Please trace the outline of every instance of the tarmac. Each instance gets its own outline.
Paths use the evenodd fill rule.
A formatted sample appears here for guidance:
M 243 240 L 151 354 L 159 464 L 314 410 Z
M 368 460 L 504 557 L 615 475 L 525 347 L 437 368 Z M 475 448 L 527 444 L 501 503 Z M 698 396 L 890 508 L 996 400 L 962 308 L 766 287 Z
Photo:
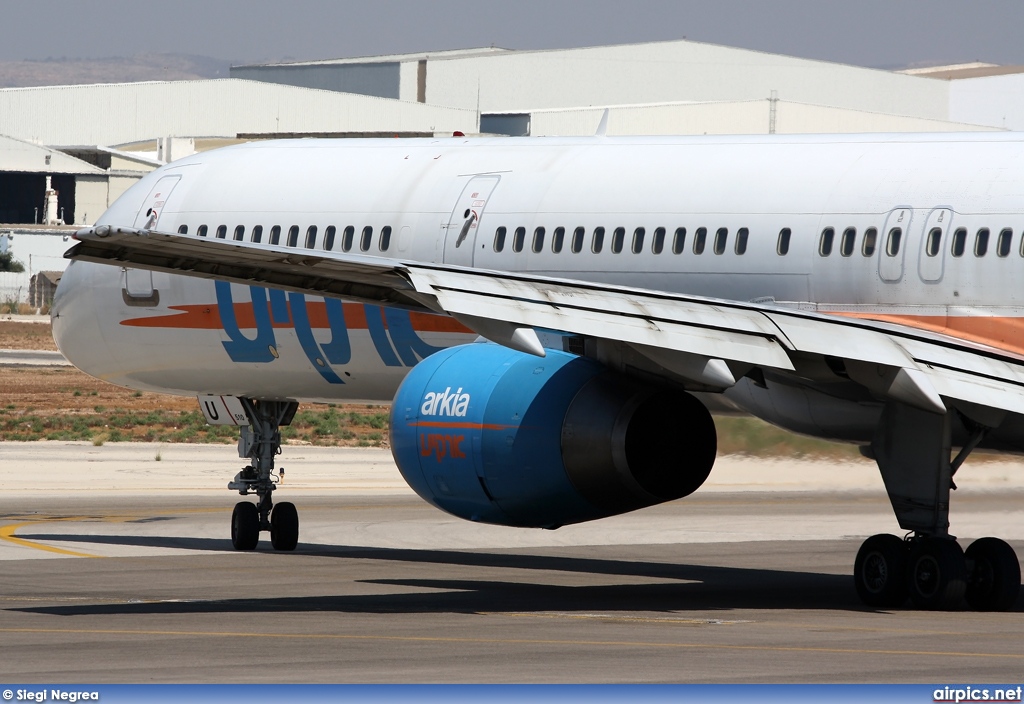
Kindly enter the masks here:
M 866 461 L 846 464 L 720 458 L 708 484 L 690 498 L 617 517 L 550 531 L 505 528 L 465 522 L 430 507 L 407 488 L 386 450 L 287 446 L 280 460 L 287 472 L 276 498 L 296 503 L 301 521 L 300 546 L 294 553 L 275 553 L 265 536 L 254 553 L 235 553 L 229 542 L 230 507 L 240 498 L 225 486 L 241 465 L 232 446 L 63 443 L 0 443 L 0 681 L 41 683 L 176 682 L 898 682 L 1020 684 L 1024 667 L 1024 597 L 1009 614 L 866 609 L 857 600 L 849 573 L 860 542 L 873 532 L 899 532 L 874 465 Z M 999 535 L 1024 555 L 1024 464 L 1010 462 L 969 464 L 958 473 L 951 520 L 964 545 L 982 535 Z

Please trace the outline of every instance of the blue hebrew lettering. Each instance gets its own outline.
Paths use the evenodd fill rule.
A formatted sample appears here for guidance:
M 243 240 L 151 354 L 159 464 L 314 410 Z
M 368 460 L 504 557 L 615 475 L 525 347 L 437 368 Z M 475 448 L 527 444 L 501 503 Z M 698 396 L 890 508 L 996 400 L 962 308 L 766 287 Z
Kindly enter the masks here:
M 411 314 L 407 311 L 391 308 L 384 308 L 384 313 L 391 339 L 398 354 L 406 366 L 414 366 L 421 360 L 443 348 L 429 345 L 416 334 L 411 321 Z
M 270 348 L 276 344 L 274 331 L 270 320 L 267 303 L 267 289 L 253 286 L 249 286 L 256 329 L 255 339 L 249 339 L 241 332 L 236 319 L 230 283 L 222 281 L 215 281 L 216 295 L 222 328 L 230 339 L 222 343 L 230 358 L 236 362 L 271 362 L 274 358 Z
M 364 305 L 365 315 L 369 333 L 379 356 L 386 366 L 402 366 L 402 362 L 396 356 L 387 336 L 381 307 L 372 305 Z
M 307 309 L 304 295 L 297 293 L 288 293 L 288 300 L 290 304 L 292 318 L 296 335 L 305 354 L 314 367 L 327 382 L 334 384 L 343 384 L 344 382 L 333 370 L 328 364 L 326 359 L 313 335 Z
M 328 322 L 333 337 L 330 342 L 322 344 L 321 348 L 329 362 L 333 364 L 348 364 L 351 360 L 351 347 L 344 315 L 343 303 L 337 299 L 325 299 L 325 303 Z
M 285 292 L 277 289 L 270 289 L 269 292 L 271 317 L 274 323 L 285 324 L 289 323 L 289 312 Z

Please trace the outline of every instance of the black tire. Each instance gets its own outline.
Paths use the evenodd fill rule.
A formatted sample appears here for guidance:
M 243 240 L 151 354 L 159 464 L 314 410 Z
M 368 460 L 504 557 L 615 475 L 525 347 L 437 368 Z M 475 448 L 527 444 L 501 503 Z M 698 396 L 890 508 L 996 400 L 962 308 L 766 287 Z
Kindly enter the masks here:
M 235 550 L 246 551 L 254 550 L 258 544 L 260 524 L 259 513 L 257 508 L 254 504 L 242 501 L 236 504 L 232 513 L 231 534 L 232 544 Z
M 293 503 L 287 502 L 282 502 L 274 505 L 271 515 L 271 541 L 274 548 L 280 551 L 293 551 L 297 546 L 299 531 L 299 523 L 297 511 Z
M 955 610 L 961 605 L 966 591 L 967 581 L 966 561 L 963 551 L 955 540 L 938 538 L 925 538 L 911 544 L 907 573 L 907 586 L 911 599 L 917 607 L 929 610 Z
M 986 537 L 976 541 L 967 548 L 965 556 L 969 563 L 973 562 L 973 566 L 966 590 L 966 600 L 971 607 L 980 611 L 1007 611 L 1015 604 L 1021 585 L 1021 572 L 1018 558 L 1012 547 L 1002 540 L 994 537 Z
M 857 594 L 865 605 L 873 607 L 890 608 L 902 606 L 907 600 L 906 574 L 908 555 L 908 550 L 905 542 L 896 536 L 887 534 L 880 534 L 868 538 L 862 545 L 856 557 L 854 568 L 854 577 Z

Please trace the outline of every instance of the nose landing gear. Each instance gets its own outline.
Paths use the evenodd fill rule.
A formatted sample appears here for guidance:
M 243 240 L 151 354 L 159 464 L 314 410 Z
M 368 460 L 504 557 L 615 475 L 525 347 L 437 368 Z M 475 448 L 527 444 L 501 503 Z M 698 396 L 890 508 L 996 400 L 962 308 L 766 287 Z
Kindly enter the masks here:
M 259 500 L 256 505 L 246 501 L 237 503 L 232 514 L 231 539 L 235 550 L 247 551 L 256 549 L 261 531 L 270 531 L 272 546 L 277 550 L 290 551 L 296 549 L 299 532 L 299 521 L 295 506 L 289 502 L 273 503 L 272 494 L 280 480 L 274 472 L 275 456 L 281 452 L 280 426 L 291 424 L 299 403 L 290 401 L 257 401 L 241 398 L 250 426 L 242 426 L 239 442 L 239 457 L 251 459 L 251 464 L 238 473 L 228 487 L 242 495 L 255 493 Z

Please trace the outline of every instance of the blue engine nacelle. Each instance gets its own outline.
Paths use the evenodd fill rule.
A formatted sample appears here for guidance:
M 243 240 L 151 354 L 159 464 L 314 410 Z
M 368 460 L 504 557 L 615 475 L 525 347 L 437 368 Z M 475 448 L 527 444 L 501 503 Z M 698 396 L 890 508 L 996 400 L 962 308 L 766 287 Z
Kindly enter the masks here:
M 391 449 L 406 482 L 426 501 L 460 518 L 502 525 L 549 528 L 614 515 L 686 496 L 699 488 L 709 474 L 715 460 L 717 441 L 714 424 L 708 411 L 696 398 L 684 392 L 658 390 L 617 375 L 592 360 L 549 349 L 544 359 L 491 344 L 469 344 L 433 354 L 412 369 L 397 392 L 391 411 Z

